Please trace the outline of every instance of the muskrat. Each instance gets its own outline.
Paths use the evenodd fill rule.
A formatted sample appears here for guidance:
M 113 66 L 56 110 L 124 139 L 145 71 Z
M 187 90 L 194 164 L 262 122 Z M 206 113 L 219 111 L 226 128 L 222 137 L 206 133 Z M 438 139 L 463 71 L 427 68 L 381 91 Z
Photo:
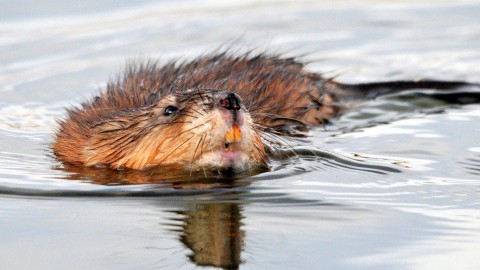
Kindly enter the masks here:
M 69 109 L 67 117 L 59 122 L 59 126 L 53 146 L 53 152 L 60 160 L 69 164 L 85 166 L 98 166 L 116 169 L 127 168 L 137 170 L 144 170 L 153 167 L 163 169 L 167 172 L 208 170 L 231 174 L 254 170 L 259 171 L 269 169 L 269 146 L 271 141 L 284 136 L 294 136 L 297 131 L 307 130 L 312 127 L 324 124 L 344 111 L 348 100 L 365 99 L 412 88 L 450 89 L 467 85 L 469 83 L 421 80 L 417 81 L 398 81 L 357 84 L 343 84 L 316 73 L 307 71 L 302 63 L 295 58 L 257 54 L 248 54 L 237 56 L 225 52 L 203 56 L 190 61 L 172 61 L 162 66 L 153 60 L 142 64 L 129 64 L 123 76 L 107 84 L 106 90 L 91 100 Z

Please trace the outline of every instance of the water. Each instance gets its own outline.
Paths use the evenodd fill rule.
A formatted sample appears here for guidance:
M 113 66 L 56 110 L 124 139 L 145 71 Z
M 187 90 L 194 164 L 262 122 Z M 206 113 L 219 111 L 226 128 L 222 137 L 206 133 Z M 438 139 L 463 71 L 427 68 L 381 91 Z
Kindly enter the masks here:
M 127 59 L 157 57 L 166 60 L 176 57 L 191 58 L 224 44 L 303 56 L 310 70 L 324 73 L 343 82 L 361 82 L 396 79 L 431 78 L 480 82 L 480 3 L 476 1 L 449 1 L 426 4 L 410 1 L 341 1 L 334 4 L 325 1 L 205 1 L 139 1 L 135 2 L 100 0 L 79 5 L 50 1 L 16 3 L 2 0 L 0 18 L 0 268 L 5 269 L 82 269 L 95 268 L 190 269 L 194 268 L 299 269 L 478 269 L 480 265 L 477 258 L 480 247 L 480 104 L 456 105 L 431 96 L 404 95 L 380 98 L 360 104 L 331 125 L 311 131 L 310 138 L 297 151 L 315 153 L 272 164 L 275 171 L 229 182 L 207 181 L 196 183 L 180 182 L 134 185 L 104 185 L 91 183 L 103 177 L 66 169 L 52 157 L 48 147 L 52 140 L 56 119 L 64 115 L 64 107 L 90 97 L 118 72 Z M 463 89 L 470 93 L 479 89 Z

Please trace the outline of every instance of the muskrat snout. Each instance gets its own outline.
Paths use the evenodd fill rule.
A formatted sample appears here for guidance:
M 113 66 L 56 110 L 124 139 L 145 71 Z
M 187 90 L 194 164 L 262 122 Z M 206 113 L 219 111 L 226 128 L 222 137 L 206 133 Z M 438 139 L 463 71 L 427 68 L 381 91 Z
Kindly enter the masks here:
M 236 94 L 232 92 L 229 92 L 225 97 L 220 100 L 220 105 L 224 108 L 228 110 L 239 110 L 241 107 L 241 101 L 240 97 Z
M 226 168 L 230 168 L 236 172 L 242 172 L 261 167 L 265 169 L 267 160 L 264 147 L 259 133 L 255 128 L 254 122 L 251 116 L 244 106 L 239 95 L 230 91 L 219 90 L 217 91 L 209 91 L 202 93 L 203 100 L 208 100 L 212 106 L 201 107 L 197 108 L 201 103 L 189 102 L 187 112 L 201 112 L 193 118 L 185 118 L 191 122 L 183 125 L 182 129 L 189 132 L 184 136 L 188 139 L 192 136 L 192 148 L 195 149 L 194 153 L 184 153 L 187 159 L 186 168 L 194 171 L 207 169 L 222 170 Z

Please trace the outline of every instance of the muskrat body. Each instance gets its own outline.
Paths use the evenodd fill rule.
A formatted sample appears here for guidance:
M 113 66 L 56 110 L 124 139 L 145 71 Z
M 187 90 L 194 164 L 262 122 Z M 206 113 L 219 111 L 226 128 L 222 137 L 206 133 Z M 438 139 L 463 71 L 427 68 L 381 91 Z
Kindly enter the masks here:
M 450 88 L 462 86 L 464 82 L 405 81 L 351 85 L 337 83 L 318 74 L 305 70 L 304 65 L 293 58 L 283 58 L 278 56 L 254 55 L 231 56 L 224 52 L 199 58 L 189 62 L 173 61 L 162 66 L 154 62 L 129 65 L 123 77 L 108 84 L 105 91 L 93 99 L 69 110 L 66 119 L 60 121 L 53 148 L 55 155 L 61 160 L 71 164 L 85 166 L 105 166 L 113 169 L 126 168 L 142 170 L 154 167 L 172 171 L 190 171 L 213 170 L 221 172 L 236 173 L 252 170 L 268 168 L 268 155 L 267 142 L 278 136 L 290 136 L 297 131 L 320 125 L 339 114 L 345 108 L 342 102 L 349 99 L 365 98 L 409 88 Z

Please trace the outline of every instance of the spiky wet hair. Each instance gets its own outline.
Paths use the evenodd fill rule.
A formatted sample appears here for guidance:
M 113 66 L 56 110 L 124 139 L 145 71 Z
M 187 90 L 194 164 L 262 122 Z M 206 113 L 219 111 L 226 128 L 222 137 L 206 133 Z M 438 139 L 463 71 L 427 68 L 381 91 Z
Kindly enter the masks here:
M 330 82 L 318 74 L 306 71 L 303 64 L 296 59 L 264 54 L 244 54 L 236 56 L 227 52 L 210 54 L 191 60 L 174 60 L 162 65 L 152 59 L 143 63 L 129 63 L 123 75 L 108 83 L 106 89 L 93 99 L 67 110 L 67 117 L 59 122 L 59 127 L 53 147 L 54 153 L 62 160 L 70 163 L 83 165 L 87 164 L 91 154 L 89 150 L 90 141 L 100 132 L 129 130 L 130 134 L 122 141 L 134 144 L 140 136 L 145 136 L 151 126 L 152 111 L 163 98 L 170 95 L 183 95 L 193 88 L 196 94 L 208 91 L 221 91 L 234 92 L 240 96 L 245 107 L 252 117 L 255 128 L 268 136 L 262 136 L 264 140 L 271 140 L 278 136 L 289 135 L 286 126 L 298 126 L 305 127 L 322 124 L 325 120 L 333 117 L 338 110 L 332 105 L 334 97 L 330 90 Z M 116 147 L 125 147 L 122 143 Z

